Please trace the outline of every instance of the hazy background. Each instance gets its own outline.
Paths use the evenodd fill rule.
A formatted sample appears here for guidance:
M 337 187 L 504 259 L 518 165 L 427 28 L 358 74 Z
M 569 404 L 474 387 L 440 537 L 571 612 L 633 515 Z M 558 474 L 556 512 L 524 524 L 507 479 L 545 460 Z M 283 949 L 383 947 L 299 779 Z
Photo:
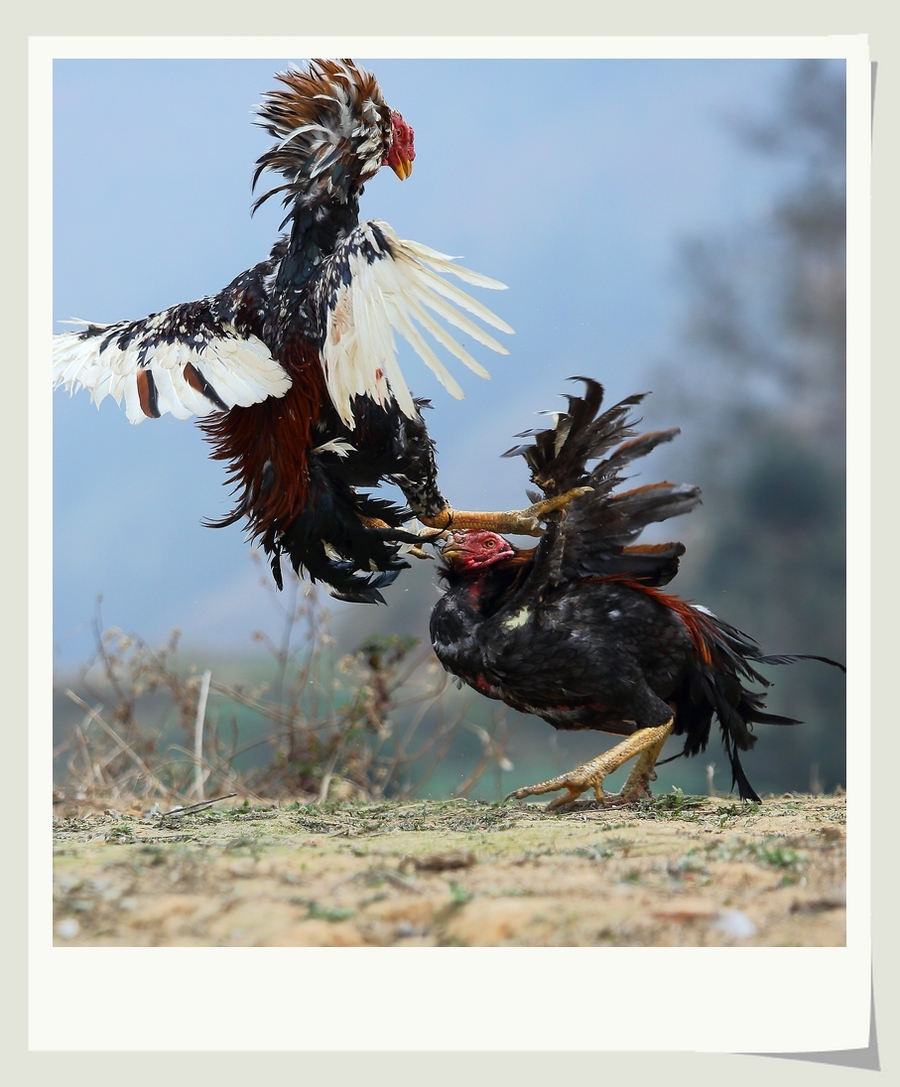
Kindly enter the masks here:
M 356 58 L 377 73 L 387 99 L 416 129 L 417 160 L 407 183 L 384 170 L 366 187 L 361 214 L 389 221 L 398 234 L 461 257 L 464 264 L 508 283 L 507 293 L 476 293 L 515 328 L 506 359 L 474 346 L 494 377 L 487 383 L 457 368 L 468 398 L 454 402 L 416 359 L 403 367 L 413 391 L 435 400 L 427 421 L 438 446 L 443 489 L 454 505 L 505 509 L 525 503 L 525 463 L 498 459 L 516 432 L 536 424 L 535 411 L 556 406 L 573 373 L 599 377 L 612 399 L 652 388 L 647 423 L 682 426 L 683 437 L 645 462 L 641 482 L 673 477 L 702 485 L 705 505 L 667 531 L 691 547 L 674 588 L 749 630 L 770 651 L 844 652 L 843 376 L 844 362 L 844 107 L 842 62 L 747 61 L 372 61 Z M 252 124 L 252 107 L 292 57 L 264 61 L 56 61 L 54 69 L 54 315 L 104 321 L 132 318 L 213 292 L 267 254 L 281 217 L 275 200 L 249 219 L 249 177 L 269 138 Z M 231 509 L 221 466 L 210 462 L 196 426 L 167 417 L 132 427 L 116 405 L 58 391 L 55 398 L 54 588 L 55 660 L 60 673 L 70 672 L 91 655 L 97 596 L 103 594 L 103 621 L 159 643 L 179 627 L 198 664 L 260 652 L 250 634 L 279 620 L 239 526 L 213 532 L 199 522 Z M 844 776 L 844 685 L 819 665 L 773 671 L 772 709 L 805 717 L 802 729 L 768 731 L 746 764 L 756 789 L 833 788 Z M 330 603 L 337 637 L 350 648 L 374 628 L 427 637 L 427 613 L 436 597 L 431 564 L 419 563 L 390 589 L 388 609 Z M 664 771 L 687 790 L 703 776 L 703 758 Z M 555 743 L 550 727 L 538 721 L 521 732 L 532 745 Z M 714 738 L 709 758 L 725 763 Z

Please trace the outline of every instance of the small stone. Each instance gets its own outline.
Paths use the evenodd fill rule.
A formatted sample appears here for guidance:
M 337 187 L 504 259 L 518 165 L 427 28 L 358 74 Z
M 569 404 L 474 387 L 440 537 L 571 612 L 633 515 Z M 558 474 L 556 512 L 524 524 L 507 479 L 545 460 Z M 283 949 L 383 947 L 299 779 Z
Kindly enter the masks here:
M 78 921 L 73 918 L 67 918 L 62 920 L 57 924 L 56 929 L 57 935 L 62 939 L 73 939 L 79 934 L 80 928 Z
M 718 914 L 712 923 L 712 927 L 734 938 L 745 939 L 755 935 L 757 928 L 753 921 L 745 914 L 735 909 Z
M 476 859 L 471 850 L 463 849 L 444 853 L 436 853 L 420 857 L 411 858 L 415 868 L 420 871 L 439 872 L 470 867 L 476 863 Z

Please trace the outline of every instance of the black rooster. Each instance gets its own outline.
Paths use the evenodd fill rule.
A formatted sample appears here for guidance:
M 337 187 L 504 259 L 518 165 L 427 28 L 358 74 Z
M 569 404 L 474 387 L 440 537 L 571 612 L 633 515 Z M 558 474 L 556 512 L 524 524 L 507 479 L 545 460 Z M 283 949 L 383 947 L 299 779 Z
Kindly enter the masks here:
M 170 412 L 179 419 L 199 415 L 216 459 L 226 461 L 238 500 L 232 513 L 212 525 L 225 526 L 245 517 L 250 537 L 261 540 L 280 587 L 282 553 L 344 600 L 373 601 L 405 565 L 400 548 L 419 539 L 401 527 L 411 512 L 431 527 L 497 525 L 501 530 L 537 533 L 545 507 L 505 515 L 454 512 L 439 491 L 432 445 L 417 401 L 410 394 L 395 358 L 394 331 L 401 333 L 455 397 L 463 393 L 420 332 L 419 326 L 478 375 L 488 375 L 433 317 L 437 315 L 493 351 L 507 352 L 462 310 L 507 333 L 510 326 L 441 276 L 451 273 L 470 285 L 501 289 L 503 285 L 453 263 L 451 259 L 420 244 L 399 239 L 386 222 L 358 220 L 359 199 L 365 183 L 387 164 L 403 180 L 410 175 L 415 154 L 412 128 L 386 104 L 375 77 L 348 60 L 320 60 L 276 76 L 283 88 L 265 94 L 258 121 L 277 141 L 258 161 L 253 185 L 266 170 L 280 173 L 286 181 L 257 199 L 254 208 L 281 192 L 291 231 L 277 242 L 268 259 L 236 277 L 220 294 L 169 308 L 141 320 L 85 327 L 55 337 L 54 383 L 89 389 L 97 404 L 109 395 L 122 402 L 132 424 Z M 399 484 L 410 511 L 359 491 L 387 479 Z
M 539 545 L 523 551 L 492 531 L 453 532 L 442 552 L 447 590 L 433 610 L 430 627 L 434 650 L 445 668 L 484 695 L 540 717 L 560 729 L 594 729 L 627 736 L 627 740 L 575 770 L 511 793 L 516 798 L 565 789 L 548 807 L 570 807 L 581 793 L 592 787 L 598 804 L 621 804 L 648 797 L 656 761 L 670 733 L 685 736 L 683 754 L 692 755 L 705 750 L 715 715 L 741 799 L 759 800 L 741 765 L 739 753 L 754 746 L 754 723 L 797 724 L 796 720 L 764 711 L 765 694 L 743 684 L 770 685 L 754 665 L 815 659 L 844 668 L 828 658 L 802 655 L 762 655 L 754 640 L 699 605 L 689 603 L 661 589 L 675 576 L 684 547 L 679 543 L 641 545 L 634 542 L 648 524 L 689 512 L 700 503 L 699 488 L 665 482 L 615 491 L 630 463 L 677 435 L 677 429 L 635 435 L 628 410 L 644 398 L 633 395 L 599 415 L 604 391 L 598 383 L 584 378 L 585 397 L 569 397 L 569 411 L 557 415 L 553 429 L 527 432 L 534 440 L 505 454 L 525 456 L 533 479 L 548 498 L 582 487 L 589 488 L 553 517 Z M 604 795 L 603 779 L 633 756 L 639 757 L 620 794 Z M 587 461 L 602 458 L 590 472 Z

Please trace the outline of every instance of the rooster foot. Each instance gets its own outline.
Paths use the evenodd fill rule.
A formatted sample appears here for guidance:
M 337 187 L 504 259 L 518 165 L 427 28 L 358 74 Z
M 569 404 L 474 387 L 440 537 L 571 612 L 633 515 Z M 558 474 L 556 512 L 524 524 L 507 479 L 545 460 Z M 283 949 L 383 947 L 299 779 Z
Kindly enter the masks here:
M 360 521 L 366 528 L 380 533 L 390 539 L 405 541 L 409 544 L 405 553 L 419 559 L 428 560 L 434 557 L 423 550 L 420 543 L 435 542 L 445 534 L 430 531 L 414 534 L 407 533 L 393 528 L 384 521 L 378 518 L 361 516 Z
M 590 761 L 569 772 L 536 784 L 520 788 L 509 794 L 505 799 L 523 799 L 529 796 L 566 789 L 566 793 L 550 802 L 546 810 L 569 810 L 576 806 L 579 796 L 589 788 L 593 788 L 596 807 L 612 807 L 621 806 L 652 797 L 649 782 L 656 779 L 654 765 L 673 727 L 674 717 L 659 727 L 641 729 L 624 741 Z M 602 787 L 603 780 L 634 756 L 639 756 L 621 791 L 615 794 L 606 794 Z
M 428 527 L 441 530 L 458 529 L 488 530 L 503 534 L 541 536 L 543 531 L 541 523 L 549 514 L 565 507 L 570 501 L 594 489 L 586 486 L 571 489 L 561 495 L 535 503 L 527 509 L 501 512 L 482 512 L 458 510 L 448 507 L 437 514 L 418 518 Z

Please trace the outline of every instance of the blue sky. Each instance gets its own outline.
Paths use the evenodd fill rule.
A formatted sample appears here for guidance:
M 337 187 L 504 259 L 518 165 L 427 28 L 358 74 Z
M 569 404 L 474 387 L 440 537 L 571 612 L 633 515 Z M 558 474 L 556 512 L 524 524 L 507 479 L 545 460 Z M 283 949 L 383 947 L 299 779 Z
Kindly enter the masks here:
M 415 394 L 433 397 L 429 426 L 437 441 L 443 489 L 454 504 L 471 508 L 508 508 L 525 504 L 522 461 L 498 459 L 515 433 L 535 424 L 535 411 L 556 406 L 571 374 L 597 376 L 614 399 L 645 388 L 647 367 L 669 344 L 680 301 L 674 260 L 680 240 L 763 214 L 788 181 L 786 164 L 747 153 L 734 138 L 727 121 L 770 115 L 790 60 L 365 60 L 377 75 L 387 99 L 415 127 L 417 154 L 413 176 L 404 183 L 384 170 L 366 187 L 361 214 L 387 220 L 399 234 L 460 257 L 465 265 L 506 282 L 508 292 L 477 295 L 514 327 L 508 358 L 474 350 L 494 376 L 489 383 L 453 366 L 468 395 L 461 403 L 448 396 L 416 358 L 404 358 L 404 371 Z M 216 291 L 267 254 L 281 217 L 275 200 L 250 219 L 250 178 L 269 137 L 252 123 L 252 107 L 293 57 L 264 60 L 136 61 L 56 60 L 54 72 L 54 332 L 71 316 L 103 322 L 135 317 Z M 54 618 L 57 662 L 68 667 L 88 657 L 96 597 L 102 593 L 104 621 L 157 642 L 178 626 L 189 642 L 219 649 L 249 649 L 249 631 L 270 621 L 271 606 L 240 526 L 212 531 L 199 523 L 231 508 L 221 465 L 211 462 L 195 425 L 167 417 L 132 426 L 113 402 L 94 408 L 88 396 L 57 391 L 54 402 Z

